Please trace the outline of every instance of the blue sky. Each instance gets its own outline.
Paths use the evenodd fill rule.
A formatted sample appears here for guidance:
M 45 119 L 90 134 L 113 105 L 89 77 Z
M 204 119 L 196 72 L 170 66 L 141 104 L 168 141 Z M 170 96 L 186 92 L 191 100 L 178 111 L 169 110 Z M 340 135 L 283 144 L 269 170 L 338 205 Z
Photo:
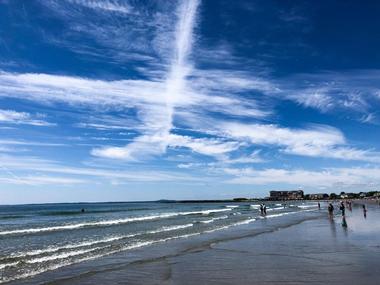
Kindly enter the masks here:
M 356 1 L 236 1 L 188 0 L 184 1 L 60 0 L 0 0 L 0 204 L 78 201 L 119 201 L 167 199 L 222 199 L 234 197 L 264 197 L 273 189 L 303 189 L 307 192 L 330 192 L 378 190 L 380 186 L 380 54 L 379 19 L 380 4 L 375 1 L 360 3 Z

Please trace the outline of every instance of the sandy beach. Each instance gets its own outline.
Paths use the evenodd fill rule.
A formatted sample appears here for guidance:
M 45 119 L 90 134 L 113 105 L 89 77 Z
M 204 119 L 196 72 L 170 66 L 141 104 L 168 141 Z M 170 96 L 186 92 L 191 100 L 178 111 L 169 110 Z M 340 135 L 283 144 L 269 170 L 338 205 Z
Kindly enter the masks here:
M 261 219 L 254 223 L 241 226 L 237 228 L 168 242 L 69 266 L 56 271 L 50 271 L 32 278 L 16 282 L 14 284 L 253 284 L 377 284 L 380 271 L 380 240 L 378 239 L 380 231 L 380 206 L 368 203 L 368 216 L 364 217 L 360 202 L 353 205 L 353 210 L 346 213 L 347 228 L 342 227 L 342 219 L 339 212 L 330 220 L 324 207 L 313 215 L 294 215 L 284 223 L 284 219 Z

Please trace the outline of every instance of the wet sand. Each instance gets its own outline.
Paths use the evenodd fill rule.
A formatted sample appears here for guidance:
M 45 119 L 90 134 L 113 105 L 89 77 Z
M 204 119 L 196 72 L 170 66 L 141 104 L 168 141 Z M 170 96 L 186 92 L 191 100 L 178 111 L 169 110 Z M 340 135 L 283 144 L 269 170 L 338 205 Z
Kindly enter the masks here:
M 376 205 L 368 205 L 367 218 L 364 217 L 361 205 L 354 205 L 352 212 L 347 209 L 346 216 L 347 228 L 342 227 L 342 218 L 338 215 L 329 220 L 326 209 L 322 209 L 319 215 L 315 215 L 306 219 L 294 218 L 287 224 L 279 223 L 274 219 L 270 221 L 264 219 L 258 223 L 268 224 L 265 231 L 255 231 L 255 224 L 247 225 L 246 229 L 234 235 L 227 233 L 219 233 L 211 240 L 198 237 L 184 241 L 178 241 L 128 253 L 128 261 L 123 255 L 112 257 L 108 264 L 101 260 L 97 271 L 85 271 L 83 266 L 75 273 L 75 267 L 65 269 L 71 272 L 69 277 L 64 274 L 60 276 L 53 272 L 29 281 L 30 283 L 55 284 L 379 284 L 380 264 L 380 207 Z

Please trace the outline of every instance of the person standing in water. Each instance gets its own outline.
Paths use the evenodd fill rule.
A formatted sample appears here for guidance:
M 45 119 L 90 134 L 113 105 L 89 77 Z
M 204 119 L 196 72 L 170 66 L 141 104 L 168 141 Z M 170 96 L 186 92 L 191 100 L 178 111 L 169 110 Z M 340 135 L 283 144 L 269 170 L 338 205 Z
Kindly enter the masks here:
M 264 215 L 268 214 L 267 213 L 267 211 L 265 203 L 263 209 Z
M 262 216 L 264 213 L 264 211 L 263 204 L 260 204 L 260 212 Z
M 367 213 L 367 210 L 365 204 L 362 205 L 364 217 L 365 219 L 367 216 L 366 211 Z
M 318 207 L 319 211 L 321 207 L 320 205 L 320 202 L 318 202 Z
M 341 209 L 342 216 L 345 216 L 345 207 L 343 202 L 342 200 L 340 207 L 340 211 Z
M 331 218 L 333 215 L 334 207 L 331 202 L 330 204 L 329 202 L 328 211 L 328 212 Z
M 343 228 L 347 228 L 348 227 L 347 222 L 345 216 L 343 216 L 342 219 L 342 226 Z

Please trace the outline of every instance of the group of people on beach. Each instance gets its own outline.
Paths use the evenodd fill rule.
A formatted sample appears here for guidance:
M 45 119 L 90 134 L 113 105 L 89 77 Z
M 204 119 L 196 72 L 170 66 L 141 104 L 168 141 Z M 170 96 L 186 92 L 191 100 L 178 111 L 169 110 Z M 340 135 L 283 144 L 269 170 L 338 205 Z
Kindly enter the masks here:
M 352 202 L 350 201 L 345 201 L 344 203 L 342 200 L 339 206 L 339 210 L 341 211 L 342 216 L 345 216 L 345 212 L 347 206 L 350 212 L 351 210 L 352 212 Z M 329 203 L 328 207 L 328 211 L 330 215 L 333 215 L 334 209 L 334 207 L 332 203 Z M 363 203 L 363 209 L 365 209 L 365 205 Z
M 260 207 L 260 211 L 261 215 L 266 215 L 267 213 L 267 209 L 265 204 L 261 204 Z
M 350 201 L 344 201 L 346 202 L 341 201 L 339 205 L 339 209 L 341 213 L 342 217 L 342 225 L 343 227 L 347 227 L 347 223 L 345 217 L 346 211 L 346 207 L 348 207 L 349 211 L 352 211 L 352 202 Z M 329 203 L 328 208 L 328 212 L 331 219 L 333 218 L 334 214 L 334 207 L 332 203 Z M 362 203 L 362 207 L 364 216 L 365 219 L 367 216 L 367 212 L 366 205 Z

